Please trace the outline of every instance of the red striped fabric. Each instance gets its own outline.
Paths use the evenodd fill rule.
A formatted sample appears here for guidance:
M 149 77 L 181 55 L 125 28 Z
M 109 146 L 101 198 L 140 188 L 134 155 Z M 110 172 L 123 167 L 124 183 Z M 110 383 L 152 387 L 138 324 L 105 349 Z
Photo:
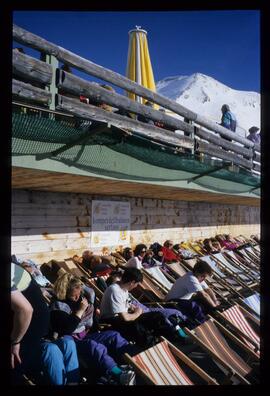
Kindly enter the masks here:
M 219 358 L 232 367 L 236 372 L 245 377 L 251 370 L 251 367 L 247 365 L 244 361 L 228 344 L 223 336 L 215 325 L 212 321 L 208 320 L 201 325 L 195 328 L 194 331 L 198 338 L 207 346 L 214 352 L 219 356 Z
M 175 359 L 167 343 L 164 341 L 160 343 L 135 356 L 132 358 L 140 367 L 151 379 L 155 385 L 194 385 L 180 367 L 178 363 Z
M 226 318 L 239 329 L 257 344 L 258 348 L 260 347 L 260 339 L 258 335 L 252 328 L 237 305 L 235 305 L 221 313 Z M 249 342 L 245 337 L 241 337 L 244 342 L 253 350 L 254 350 L 254 345 Z M 257 352 L 258 356 L 260 353 L 258 350 Z

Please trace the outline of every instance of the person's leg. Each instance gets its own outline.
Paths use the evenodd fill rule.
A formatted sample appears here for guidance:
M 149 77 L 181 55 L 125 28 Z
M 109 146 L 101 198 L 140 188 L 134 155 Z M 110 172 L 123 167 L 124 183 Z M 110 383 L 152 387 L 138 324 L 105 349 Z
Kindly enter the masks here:
M 112 370 L 113 367 L 117 366 L 117 363 L 115 361 L 108 353 L 106 346 L 95 341 L 88 337 L 82 340 L 75 340 L 76 345 L 79 358 L 83 359 L 89 368 L 90 371 L 95 375 L 105 375 Z
M 62 352 L 57 345 L 52 342 L 46 341 L 42 341 L 41 346 L 41 363 L 45 381 L 47 384 L 54 385 L 64 385 L 66 382 L 66 375 Z
M 195 302 L 196 301 L 178 299 L 177 302 L 177 308 L 189 319 L 198 321 L 199 323 L 203 323 L 206 319 L 206 318 L 200 305 Z
M 76 384 L 74 383 L 79 383 L 80 378 L 79 365 L 77 353 L 76 345 L 72 337 L 70 336 L 65 336 L 58 339 L 54 342 L 59 348 L 62 352 L 66 375 L 66 382 Z
M 105 331 L 92 333 L 87 337 L 93 340 L 106 346 L 110 355 L 114 357 L 116 359 L 121 359 L 122 355 L 126 353 L 133 355 L 137 353 L 139 351 L 138 350 L 124 338 L 121 335 L 118 331 L 112 330 L 107 330 Z

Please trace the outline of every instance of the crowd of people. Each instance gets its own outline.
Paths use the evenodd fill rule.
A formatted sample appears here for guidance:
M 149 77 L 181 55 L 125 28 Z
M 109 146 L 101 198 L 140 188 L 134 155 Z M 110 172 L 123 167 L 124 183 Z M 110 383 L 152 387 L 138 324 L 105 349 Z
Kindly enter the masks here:
M 192 270 L 177 279 L 165 297 L 162 307 L 153 307 L 140 303 L 130 293 L 143 282 L 143 269 L 155 267 L 166 268 L 165 264 L 175 263 L 185 259 L 196 258 L 196 253 L 186 247 L 184 243 L 174 244 L 172 240 L 166 240 L 162 246 L 157 242 L 148 247 L 144 244 L 138 244 L 134 249 L 127 247 L 117 254 L 124 262 L 115 269 L 111 264 L 114 257 L 100 256 L 88 250 L 83 253 L 79 263 L 90 276 L 103 281 L 100 288 L 104 292 L 101 300 L 97 302 L 95 291 L 80 278 L 68 272 L 60 272 L 54 282 L 49 281 L 37 265 L 32 260 L 20 260 L 13 254 L 11 272 L 11 305 L 13 313 L 13 327 L 11 337 L 11 364 L 14 384 L 22 384 L 25 375 L 42 384 L 65 385 L 79 384 L 82 379 L 82 368 L 84 368 L 94 383 L 116 385 L 132 385 L 136 383 L 134 370 L 126 364 L 123 357 L 126 352 L 132 357 L 147 347 L 154 345 L 158 336 L 162 335 L 171 341 L 188 342 L 188 338 L 183 328 L 192 329 L 206 320 L 206 316 L 218 307 L 220 302 L 206 280 L 214 274 L 211 266 L 198 259 Z M 238 240 L 229 235 L 218 235 L 200 241 L 202 250 L 207 254 L 224 250 L 234 250 L 243 245 L 243 241 Z M 78 256 L 73 257 L 78 260 Z

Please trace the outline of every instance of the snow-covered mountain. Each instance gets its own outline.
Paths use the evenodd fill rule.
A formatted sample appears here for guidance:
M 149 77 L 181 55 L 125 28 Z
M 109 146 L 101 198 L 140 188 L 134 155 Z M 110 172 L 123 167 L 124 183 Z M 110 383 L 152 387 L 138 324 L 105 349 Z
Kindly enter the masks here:
M 235 115 L 238 123 L 237 132 L 244 137 L 251 126 L 256 126 L 260 127 L 260 94 L 255 92 L 241 91 L 235 90 L 206 75 L 200 73 L 196 73 L 189 76 L 180 76 L 168 77 L 162 80 L 157 83 L 157 92 L 175 101 L 184 106 L 188 109 L 219 123 L 221 119 L 221 105 L 228 104 Z

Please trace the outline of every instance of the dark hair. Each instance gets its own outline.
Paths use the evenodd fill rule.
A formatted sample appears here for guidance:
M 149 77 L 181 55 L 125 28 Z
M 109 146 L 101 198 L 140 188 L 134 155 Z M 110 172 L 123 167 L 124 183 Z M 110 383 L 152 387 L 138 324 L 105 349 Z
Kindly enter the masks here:
M 212 275 L 213 271 L 213 270 L 209 264 L 203 261 L 197 261 L 193 268 L 193 272 L 194 274 L 198 274 L 202 275 L 203 274 Z
M 230 111 L 230 109 L 229 105 L 225 104 L 223 104 L 221 110 L 223 111 L 221 112 Z
M 109 277 L 106 279 L 106 283 L 108 287 L 109 286 L 114 283 L 116 278 L 118 277 L 122 278 L 122 273 L 124 273 L 120 270 L 115 270 L 111 272 Z
M 136 245 L 136 246 L 134 250 L 134 255 L 137 256 L 140 254 L 143 249 L 147 250 L 147 246 L 144 244 L 140 244 Z
M 167 240 L 165 241 L 163 246 L 167 248 L 170 246 L 173 246 L 173 242 L 170 241 L 172 240 Z
M 122 276 L 122 281 L 124 284 L 133 281 L 137 282 L 136 283 L 144 281 L 143 280 L 143 275 L 141 271 L 139 269 L 135 268 L 126 268 Z
M 129 260 L 130 256 L 129 258 L 130 252 L 134 252 L 133 251 L 131 247 L 125 247 L 123 251 L 123 254 L 122 254 L 125 259 L 125 260 Z

